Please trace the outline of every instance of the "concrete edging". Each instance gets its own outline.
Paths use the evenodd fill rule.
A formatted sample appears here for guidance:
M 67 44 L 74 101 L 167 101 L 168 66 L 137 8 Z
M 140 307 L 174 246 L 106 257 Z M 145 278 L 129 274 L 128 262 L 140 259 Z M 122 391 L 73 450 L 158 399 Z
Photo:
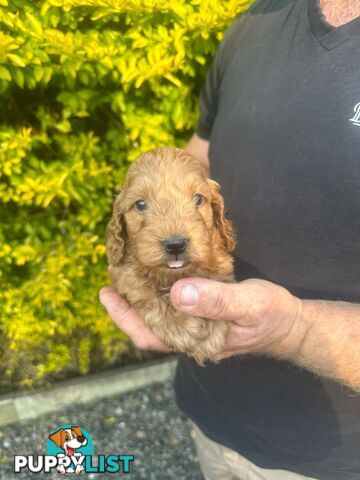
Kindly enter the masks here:
M 157 382 L 163 382 L 170 379 L 174 376 L 177 361 L 175 355 L 164 359 L 148 362 L 140 366 L 136 365 L 122 368 L 108 372 L 101 373 L 57 383 L 51 389 L 38 391 L 27 394 L 22 393 L 0 396 L 0 426 L 36 418 L 42 415 L 74 403 L 74 398 L 80 399 L 75 403 L 83 403 L 118 394 L 126 393 Z

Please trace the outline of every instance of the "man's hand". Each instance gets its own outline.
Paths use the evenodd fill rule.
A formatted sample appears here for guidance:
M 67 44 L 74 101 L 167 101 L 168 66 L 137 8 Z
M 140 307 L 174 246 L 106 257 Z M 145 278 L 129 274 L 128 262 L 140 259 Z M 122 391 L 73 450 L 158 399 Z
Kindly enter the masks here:
M 145 326 L 144 322 L 122 297 L 119 296 L 113 287 L 103 287 L 99 293 L 100 301 L 104 306 L 113 322 L 127 335 L 129 336 L 137 348 L 147 350 L 151 350 L 167 352 L 171 350 L 163 343 L 152 332 L 149 328 Z
M 229 320 L 230 328 L 226 349 L 218 356 L 220 358 L 241 353 L 255 352 L 260 353 L 273 353 L 296 349 L 301 341 L 301 337 L 294 339 L 291 334 L 294 330 L 301 306 L 301 301 L 292 295 L 283 288 L 269 282 L 258 280 L 249 280 L 236 284 L 229 284 L 198 278 L 177 281 L 171 289 L 171 300 L 176 308 L 188 314 L 216 320 Z M 104 287 L 100 293 L 100 299 L 115 324 L 129 336 L 138 348 L 162 351 L 169 351 L 169 348 L 160 341 L 143 322 L 125 300 L 119 296 L 112 287 Z
M 174 284 L 171 290 L 170 298 L 175 308 L 189 314 L 215 320 L 225 320 L 229 322 L 230 328 L 226 348 L 219 354 L 218 359 L 238 354 L 249 353 L 266 355 L 290 361 L 320 375 L 329 377 L 348 386 L 354 390 L 360 392 L 360 305 L 342 302 L 315 300 L 300 300 L 282 287 L 266 281 L 253 279 L 234 284 L 228 284 L 200 278 L 189 278 L 180 280 Z M 143 322 L 122 298 L 118 296 L 114 289 L 107 287 L 100 292 L 101 300 L 113 321 L 132 339 L 138 348 L 162 351 L 170 350 L 145 326 Z
M 226 284 L 204 279 L 195 278 L 180 280 L 173 285 L 171 292 L 171 300 L 176 308 L 187 313 L 204 317 L 229 321 L 230 329 L 226 346 L 219 358 L 244 353 L 256 353 L 290 361 L 320 375 L 329 377 L 348 386 L 355 391 L 360 392 L 360 305 L 345 302 L 317 300 L 300 300 L 285 289 L 275 284 L 265 281 L 252 279 L 235 284 Z
M 224 351 L 219 355 L 219 359 L 236 354 L 247 353 L 258 353 L 284 357 L 292 355 L 299 349 L 306 332 L 306 324 L 300 323 L 302 302 L 283 288 L 270 282 L 254 279 L 232 284 L 199 278 L 181 280 L 175 283 L 171 291 L 171 301 L 177 309 L 192 315 L 217 320 L 225 320 L 229 322 L 230 327 L 227 344 Z

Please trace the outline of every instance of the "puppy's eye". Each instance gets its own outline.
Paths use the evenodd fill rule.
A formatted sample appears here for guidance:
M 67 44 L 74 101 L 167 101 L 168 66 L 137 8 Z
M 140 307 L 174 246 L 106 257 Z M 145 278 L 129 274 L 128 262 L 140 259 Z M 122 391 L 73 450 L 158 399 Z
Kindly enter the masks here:
M 192 198 L 194 198 L 195 204 L 197 207 L 201 206 L 204 202 L 204 198 L 201 194 L 197 194 Z
M 146 202 L 143 200 L 139 200 L 135 202 L 135 207 L 138 212 L 144 212 L 146 210 L 147 206 Z

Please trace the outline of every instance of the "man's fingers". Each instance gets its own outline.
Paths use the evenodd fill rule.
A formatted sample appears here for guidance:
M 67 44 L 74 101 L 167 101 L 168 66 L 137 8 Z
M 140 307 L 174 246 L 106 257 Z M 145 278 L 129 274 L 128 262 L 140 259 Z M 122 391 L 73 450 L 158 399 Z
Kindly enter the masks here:
M 113 322 L 126 334 L 131 338 L 136 346 L 140 349 L 152 349 L 164 351 L 169 351 L 168 347 L 160 341 L 144 323 L 142 320 L 123 298 L 119 296 L 113 287 L 103 287 L 99 294 L 100 301 L 107 311 Z
M 203 317 L 211 319 L 218 319 L 234 321 L 239 318 L 239 308 L 233 309 L 233 303 L 235 299 L 236 293 L 235 289 L 237 285 L 219 282 L 211 280 L 199 278 L 178 280 L 172 287 L 170 297 L 172 302 L 177 309 L 189 314 Z
M 268 308 L 272 290 L 268 287 L 271 285 L 268 281 L 251 279 L 238 283 L 225 283 L 203 278 L 188 278 L 177 281 L 172 287 L 170 295 L 171 300 L 174 306 L 179 310 L 192 315 L 217 320 L 224 320 L 238 322 L 243 326 L 252 325 L 257 318 L 261 318 L 263 312 Z
M 113 287 L 104 287 L 99 294 L 100 301 L 107 311 L 112 320 L 126 333 L 128 334 L 127 330 L 129 325 L 133 328 L 133 325 L 137 325 L 140 319 L 139 319 L 134 311 L 130 307 L 126 300 L 119 296 L 116 291 Z
M 225 350 L 216 355 L 215 360 L 216 361 L 221 361 L 221 360 L 237 355 L 235 356 L 241 355 L 241 351 L 240 354 L 238 351 L 230 350 Z

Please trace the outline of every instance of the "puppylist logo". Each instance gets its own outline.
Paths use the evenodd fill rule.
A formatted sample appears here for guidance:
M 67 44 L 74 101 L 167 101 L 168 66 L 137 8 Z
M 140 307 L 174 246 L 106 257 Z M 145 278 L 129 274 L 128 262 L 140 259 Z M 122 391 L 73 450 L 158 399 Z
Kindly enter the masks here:
M 61 474 L 78 475 L 84 473 L 105 473 L 109 474 L 122 473 L 130 473 L 131 462 L 134 461 L 134 455 L 101 455 L 95 456 L 92 439 L 85 429 L 79 426 L 69 425 L 64 425 L 49 434 L 46 449 L 47 455 L 16 455 L 14 458 L 14 472 L 18 473 L 26 471 L 34 473 L 48 473 L 55 469 Z

